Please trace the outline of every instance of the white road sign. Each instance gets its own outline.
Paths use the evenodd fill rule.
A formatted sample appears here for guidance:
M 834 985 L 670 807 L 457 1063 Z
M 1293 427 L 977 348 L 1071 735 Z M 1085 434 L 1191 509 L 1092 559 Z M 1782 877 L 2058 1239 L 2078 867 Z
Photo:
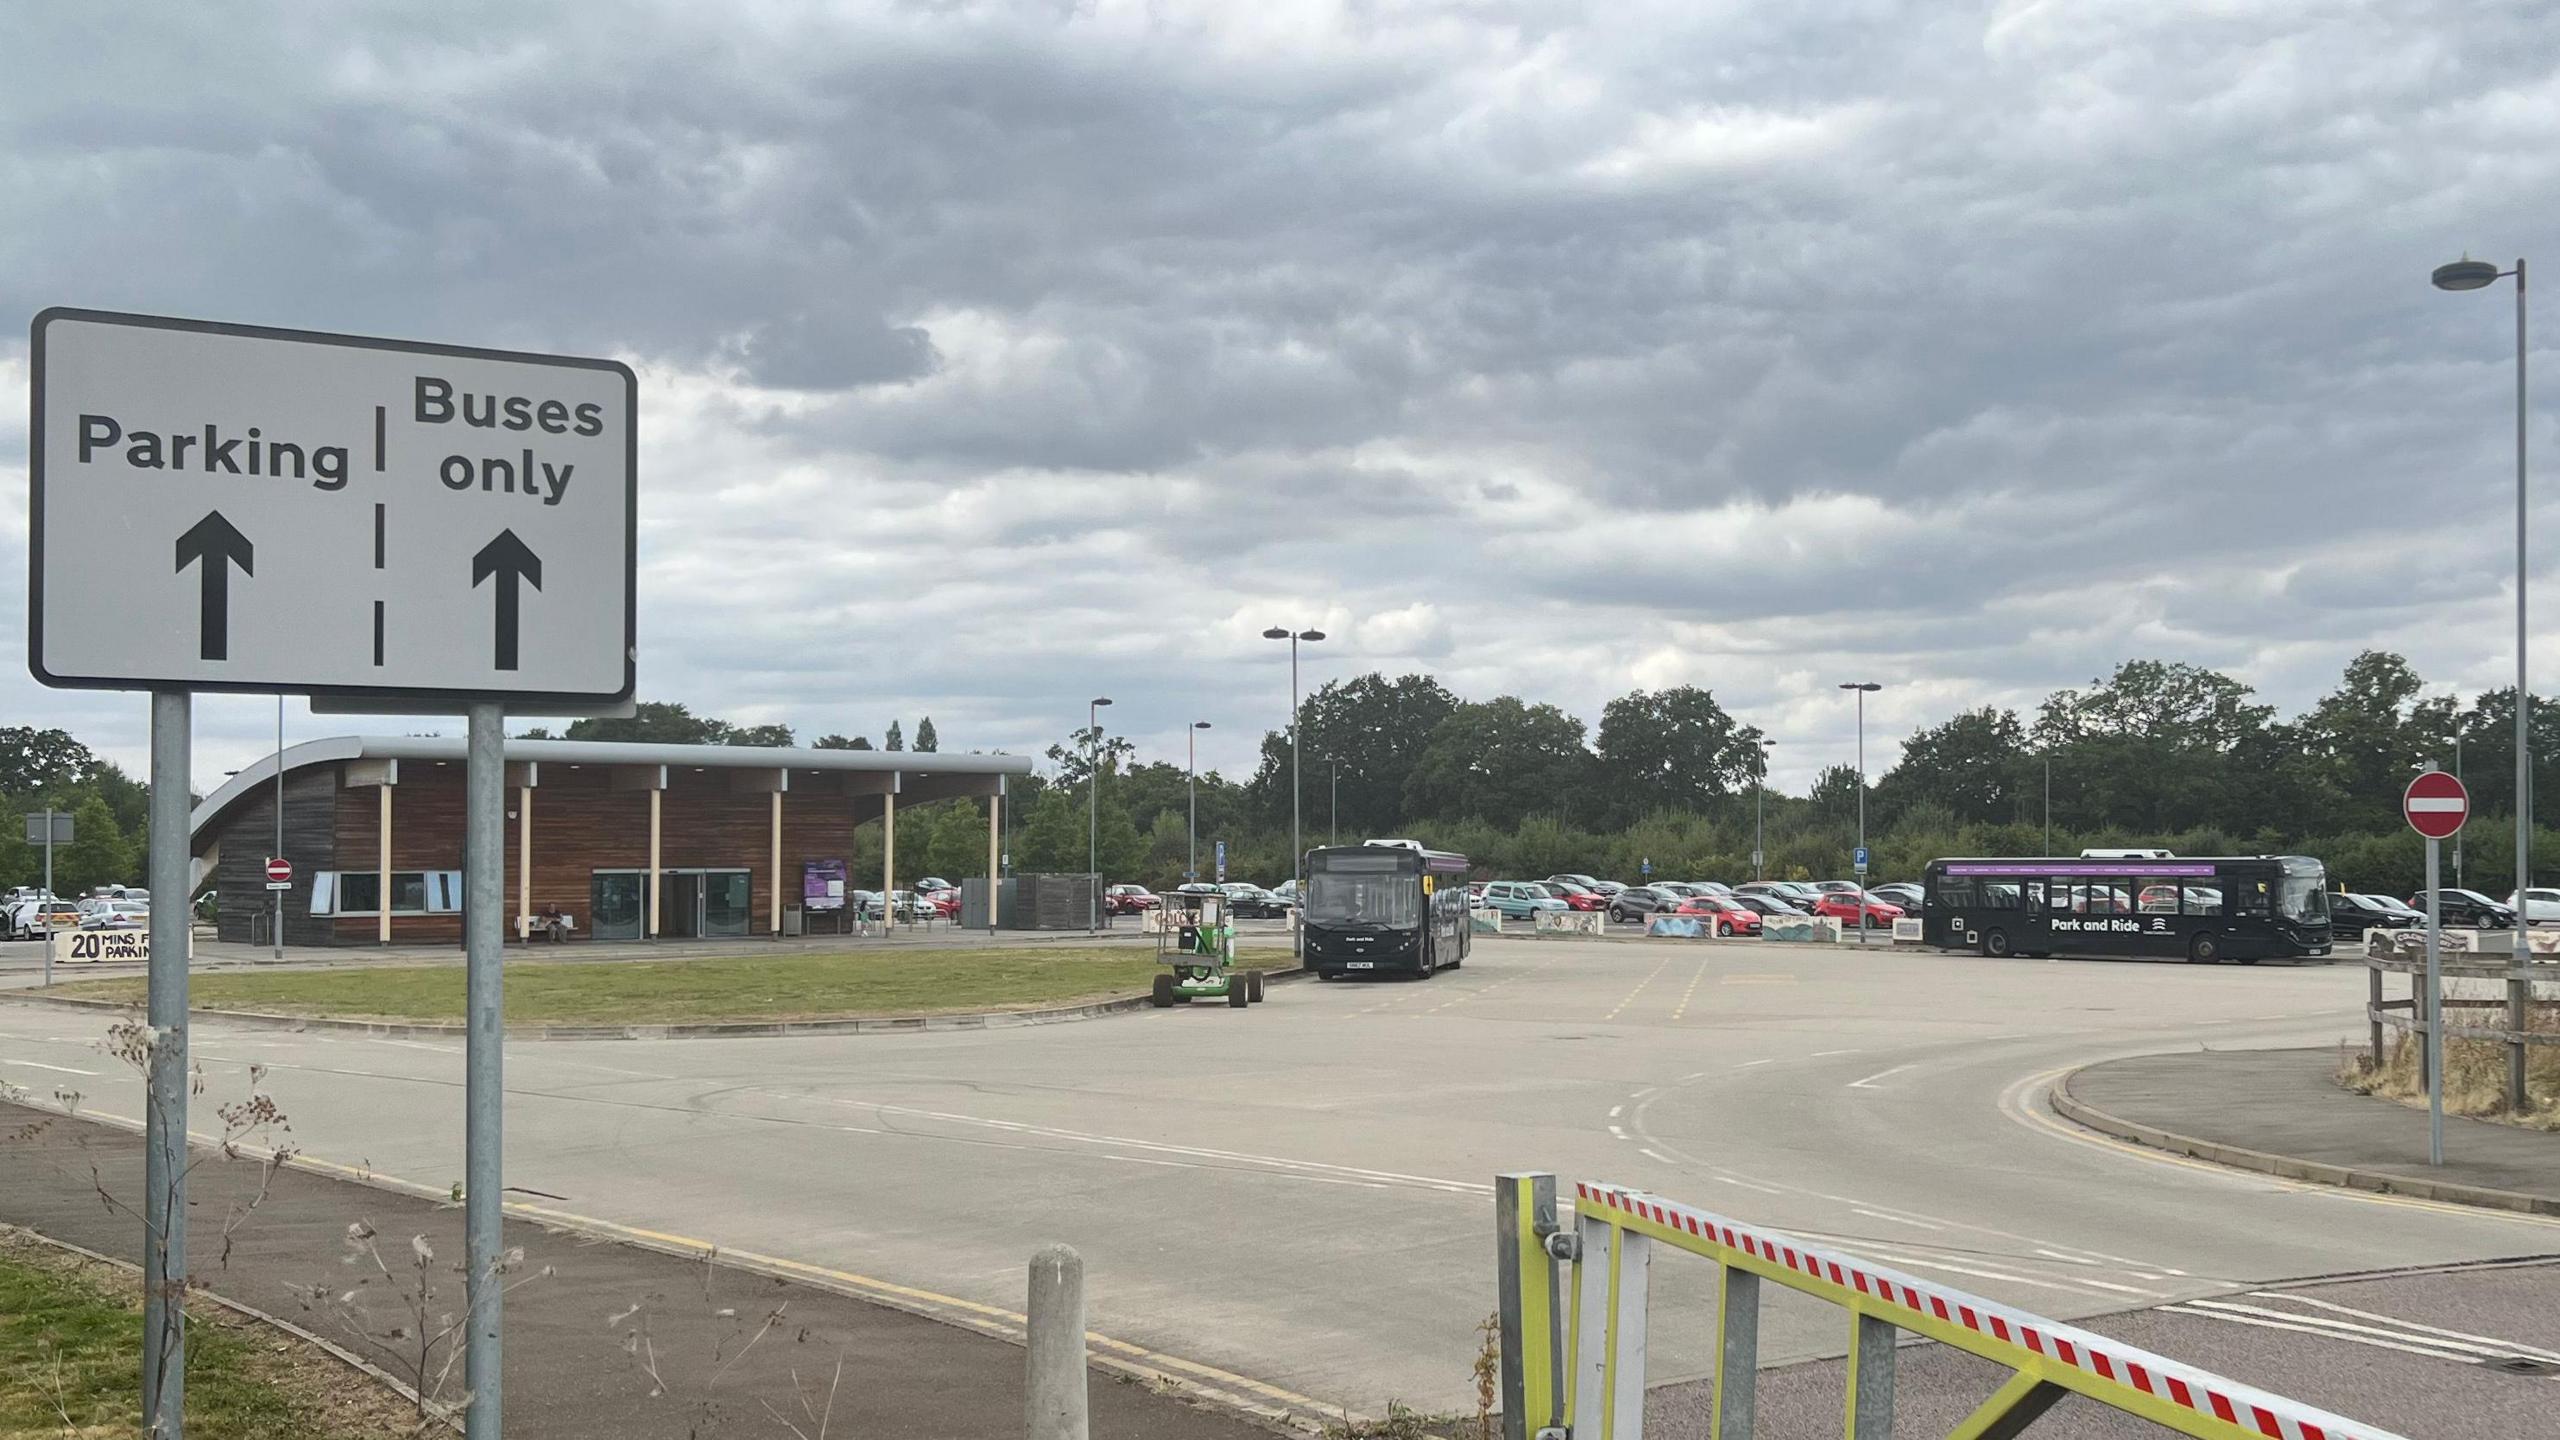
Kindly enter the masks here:
M 33 321 L 29 666 L 49 686 L 307 692 L 449 703 L 477 698 L 605 707 L 633 694 L 636 603 L 636 378 L 615 363 L 55 308 Z

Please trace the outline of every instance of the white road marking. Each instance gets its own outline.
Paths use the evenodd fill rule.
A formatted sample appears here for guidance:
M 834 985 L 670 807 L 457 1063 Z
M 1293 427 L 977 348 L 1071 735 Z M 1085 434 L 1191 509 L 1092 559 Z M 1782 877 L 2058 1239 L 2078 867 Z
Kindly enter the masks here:
M 2094 1266 L 2097 1262 L 2093 1260 L 2068 1254 L 2053 1249 L 2038 1247 L 2034 1253 L 2073 1265 Z
M 1640 1150 L 1640 1153 L 1665 1165 L 1676 1165 L 1676 1162 L 1654 1150 L 1648 1148 Z
M 1824 1058 L 1843 1055 L 1862 1053 L 1861 1049 L 1852 1048 L 1848 1049 L 1839 1049 L 1814 1052 L 1810 1058 Z
M 2458 1341 L 2466 1341 L 2490 1348 L 2489 1353 L 2499 1356 L 2515 1355 L 2560 1362 L 2560 1353 L 2514 1342 L 2426 1325 L 2392 1316 L 2361 1310 L 2308 1296 L 2283 1292 L 2251 1292 L 2250 1298 L 2296 1303 L 2359 1319 L 2375 1321 L 2407 1331 Z
M 2078 1281 L 2047 1280 L 1979 1267 L 1925 1259 L 1878 1249 L 1871 1247 L 1861 1247 L 1862 1253 L 1889 1264 L 1913 1266 L 2039 1288 L 2071 1292 L 2094 1293 Z
M 1608 1127 L 1613 1138 L 1623 1141 L 1632 1139 L 1623 1128 L 1613 1124 Z
M 1774 1063 L 1774 1057 L 1742 1063 L 1734 1067 L 1735 1069 L 1752 1068 L 1768 1064 Z
M 1914 1068 L 1917 1062 L 1913 1062 L 1891 1068 L 1850 1083 L 1847 1088 L 1880 1088 L 1877 1083 L 1889 1077 Z
M 1776 1195 L 1785 1193 L 1777 1188 L 1727 1175 L 1714 1176 L 1719 1182 L 1768 1194 Z
M 1610 1119 L 1615 1120 L 1621 1116 L 1624 1109 L 1623 1105 L 1612 1106 L 1608 1113 Z
M 2359 1336 L 2332 1329 L 2308 1317 L 2266 1319 L 2204 1307 L 2205 1301 L 2159 1306 L 2163 1312 L 2218 1319 L 2225 1322 L 2332 1339 L 2424 1357 L 2478 1365 L 2488 1363 L 2485 1358 L 2442 1342 L 2428 1342 L 2410 1336 L 2391 1341 L 2372 1335 Z
M 1872 1218 L 1933 1231 L 1943 1230 L 1944 1226 L 1903 1216 L 1867 1209 L 1853 1207 L 1853 1213 Z
M 18 1059 L 0 1059 L 0 1064 L 4 1064 L 68 1074 L 87 1076 L 94 1076 L 101 1072 Z

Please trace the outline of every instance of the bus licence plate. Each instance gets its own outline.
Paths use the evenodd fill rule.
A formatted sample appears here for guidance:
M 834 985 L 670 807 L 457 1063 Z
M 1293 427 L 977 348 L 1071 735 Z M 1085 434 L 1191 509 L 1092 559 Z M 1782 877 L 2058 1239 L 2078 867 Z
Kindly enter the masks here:
M 1361 970 L 1374 969 L 1374 961 L 1346 961 L 1344 968 L 1354 970 Z

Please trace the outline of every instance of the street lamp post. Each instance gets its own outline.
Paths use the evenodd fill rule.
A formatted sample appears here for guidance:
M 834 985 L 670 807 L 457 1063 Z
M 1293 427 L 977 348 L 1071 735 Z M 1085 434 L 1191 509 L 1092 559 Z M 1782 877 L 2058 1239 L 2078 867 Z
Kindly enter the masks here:
M 1857 849 L 1862 852 L 1866 849 L 1865 822 L 1865 786 L 1863 756 L 1863 695 L 1882 689 L 1881 684 L 1873 682 L 1844 682 L 1837 687 L 1857 694 Z M 1865 946 L 1868 924 L 1868 898 L 1864 889 L 1865 867 L 1860 866 L 1858 877 L 1858 908 L 1857 925 L 1859 945 Z
M 2044 828 L 2043 853 L 2049 857 L 2053 854 L 2052 835 L 2052 784 L 2051 755 L 2049 747 L 2043 755 L 2043 772 Z
M 1331 758 L 1329 762 L 1331 789 L 1329 816 L 1329 846 L 1339 846 L 1338 822 L 1339 794 L 1339 758 Z
M 1098 866 L 1098 806 L 1099 742 L 1098 709 L 1113 703 L 1109 697 L 1097 697 L 1089 702 L 1088 746 L 1089 779 L 1089 870 L 1092 876 L 1089 894 L 1089 934 L 1099 930 L 1099 898 L 1102 883 Z
M 2440 290 L 2473 291 L 2510 276 L 2515 280 L 2516 350 L 2515 384 L 2516 552 L 2516 724 L 2515 881 L 2519 913 L 2514 933 L 2514 968 L 2507 985 L 2507 1028 L 2520 1032 L 2525 1029 L 2530 997 L 2529 913 L 2524 892 L 2530 887 L 2531 785 L 2528 720 L 2530 701 L 2527 673 L 2527 275 L 2525 259 L 2519 258 L 2511 271 L 2500 271 L 2493 263 L 2466 258 L 2435 269 L 2431 280 Z M 2525 1048 L 2509 1046 L 2507 1086 L 2509 1108 L 2521 1114 L 2527 1105 Z
M 1277 626 L 1261 631 L 1263 638 L 1290 642 L 1292 706 L 1289 728 L 1292 782 L 1292 837 L 1291 858 L 1293 887 L 1303 894 L 1303 850 L 1301 841 L 1300 800 L 1299 672 L 1298 649 L 1300 642 L 1315 643 L 1326 638 L 1323 631 L 1312 629 L 1294 631 Z M 1293 939 L 1293 953 L 1297 945 Z
M 1755 882 L 1764 878 L 1765 842 L 1763 801 L 1767 768 L 1767 753 L 1777 743 L 1774 739 L 1760 738 L 1759 762 L 1754 775 L 1755 823 L 1755 843 L 1753 857 Z
M 1196 790 L 1196 732 L 1212 728 L 1209 721 L 1194 721 L 1186 732 L 1189 754 L 1187 783 L 1189 796 L 1189 860 L 1185 874 L 1186 881 L 1197 881 L 1197 841 L 1196 837 L 1197 817 Z

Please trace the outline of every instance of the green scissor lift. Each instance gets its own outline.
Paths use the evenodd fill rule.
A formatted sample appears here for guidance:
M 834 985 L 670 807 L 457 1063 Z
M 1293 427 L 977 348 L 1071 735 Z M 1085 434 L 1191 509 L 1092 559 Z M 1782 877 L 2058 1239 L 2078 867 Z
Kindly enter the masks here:
M 1170 969 L 1155 978 L 1150 999 L 1153 1007 L 1167 1008 L 1201 998 L 1224 999 L 1230 1008 L 1243 1008 L 1264 998 L 1264 975 L 1259 969 L 1238 970 L 1235 965 L 1235 938 L 1224 895 L 1176 892 L 1165 897 L 1164 923 L 1158 934 L 1160 962 Z

